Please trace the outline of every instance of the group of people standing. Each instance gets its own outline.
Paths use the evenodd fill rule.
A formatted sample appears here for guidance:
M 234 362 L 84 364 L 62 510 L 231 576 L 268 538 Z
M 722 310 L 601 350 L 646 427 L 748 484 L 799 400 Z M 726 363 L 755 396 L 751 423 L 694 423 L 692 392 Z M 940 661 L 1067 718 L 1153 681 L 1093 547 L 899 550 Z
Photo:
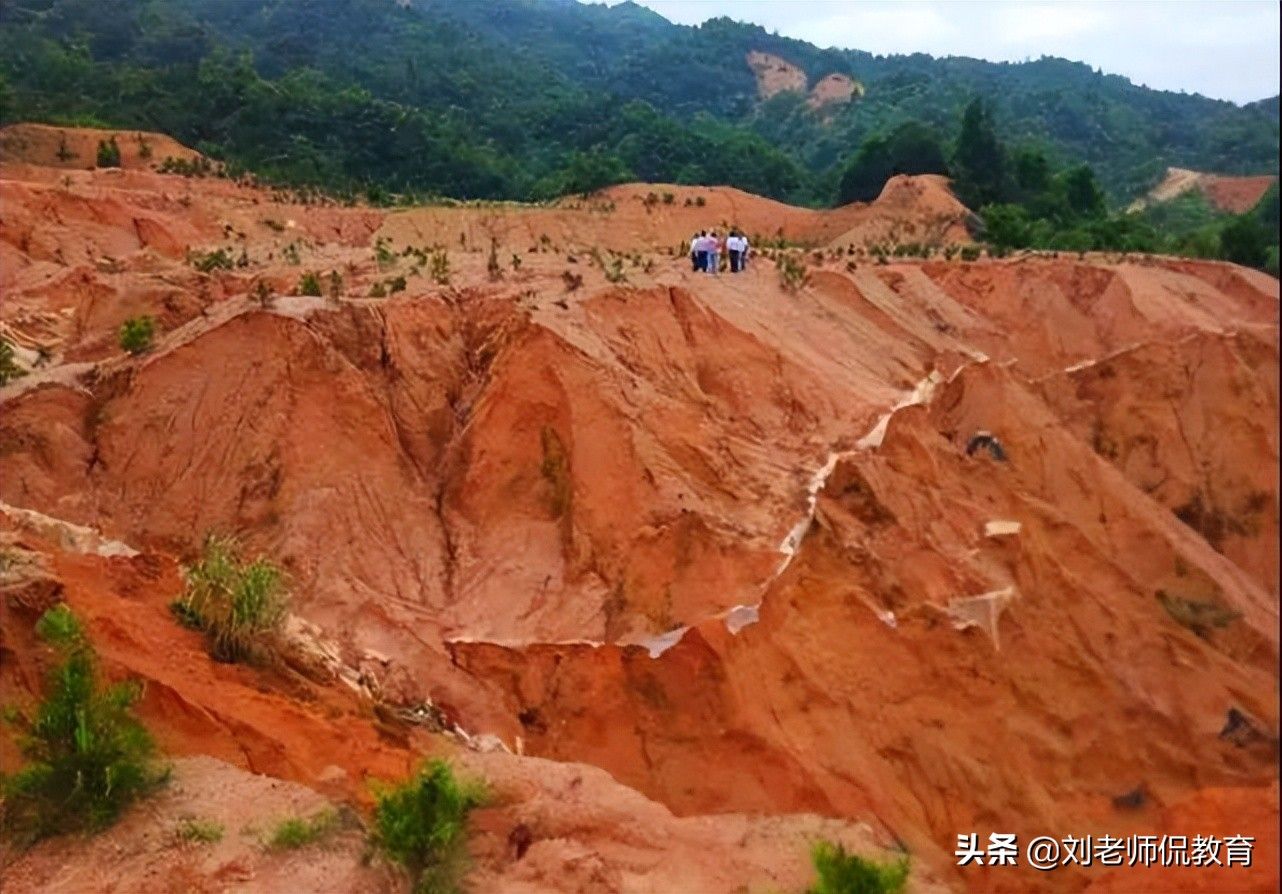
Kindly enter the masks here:
M 720 259 L 722 254 L 727 255 L 729 269 L 732 274 L 742 272 L 746 267 L 750 246 L 747 238 L 737 230 L 732 229 L 727 236 L 721 236 L 714 230 L 697 232 L 690 242 L 690 255 L 693 271 L 717 274 L 720 269 Z

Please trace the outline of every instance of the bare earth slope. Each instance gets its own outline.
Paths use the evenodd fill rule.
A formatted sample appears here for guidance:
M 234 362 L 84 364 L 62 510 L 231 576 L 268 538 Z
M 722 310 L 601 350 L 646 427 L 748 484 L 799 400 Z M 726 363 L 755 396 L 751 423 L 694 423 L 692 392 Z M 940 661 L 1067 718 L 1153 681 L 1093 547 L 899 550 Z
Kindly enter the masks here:
M 22 563 L 0 590 L 0 697 L 35 691 L 43 658 L 30 629 L 42 606 L 64 597 L 83 613 L 112 668 L 150 681 L 145 714 L 164 746 L 308 786 L 336 802 L 367 804 L 365 778 L 402 776 L 422 754 L 451 754 L 504 792 L 478 819 L 473 844 L 479 890 L 803 890 L 809 840 L 834 837 L 872 854 L 908 847 L 915 891 L 1127 890 L 1109 868 L 956 868 L 952 853 L 958 833 L 1257 835 L 1256 867 L 1224 869 L 1225 890 L 1270 891 L 1277 883 L 1278 281 L 1221 263 L 1103 257 L 873 263 L 861 249 L 883 240 L 944 245 L 964 238 L 965 212 L 938 178 L 897 178 L 873 204 L 813 213 L 722 188 L 630 186 L 551 207 L 479 206 L 384 210 L 308 204 L 219 179 L 186 179 L 139 169 L 71 173 L 17 160 L 0 166 L 0 325 L 31 372 L 0 390 L 0 499 Z M 293 670 L 271 673 L 213 664 L 164 609 L 182 588 L 177 568 L 209 530 L 232 532 L 286 564 L 294 585 Z M 805 243 L 809 282 L 789 292 L 763 254 L 741 276 L 693 274 L 683 252 L 691 231 L 714 225 Z M 132 358 L 115 345 L 119 323 L 142 313 L 158 322 L 155 348 Z M 92 858 L 61 845 L 22 858 L 17 879 L 44 879 L 54 863 Z M 1169 870 L 1151 890 L 1204 890 L 1206 869 Z M 536 844 L 519 856 L 505 842 L 519 823 L 534 829 Z M 982 431 L 997 437 L 1001 456 L 967 446 Z M 289 295 L 313 272 L 324 296 Z M 451 736 L 406 721 L 430 714 Z M 347 867 L 360 884 L 397 883 Z M 193 265 L 222 248 L 227 264 Z
M 1219 211 L 1237 214 L 1243 213 L 1254 207 L 1277 179 L 1274 175 L 1246 176 L 1219 175 L 1178 168 L 1169 168 L 1163 180 L 1144 197 L 1132 205 L 1132 210 L 1139 210 L 1149 204 L 1165 202 L 1191 191 L 1199 191 L 1211 207 Z

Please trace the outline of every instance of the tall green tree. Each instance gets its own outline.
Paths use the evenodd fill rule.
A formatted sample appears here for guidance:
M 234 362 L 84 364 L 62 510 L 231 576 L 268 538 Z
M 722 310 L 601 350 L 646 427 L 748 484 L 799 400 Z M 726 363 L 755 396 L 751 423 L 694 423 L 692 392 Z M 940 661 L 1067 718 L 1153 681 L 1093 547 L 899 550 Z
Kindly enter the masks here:
M 1083 164 L 1070 169 L 1063 176 L 1064 198 L 1069 209 L 1075 214 L 1081 216 L 1097 216 L 1105 212 L 1105 197 L 1098 185 L 1093 171 L 1089 165 Z
M 876 135 L 864 141 L 859 150 L 844 170 L 838 184 L 837 203 L 844 204 L 855 201 L 871 201 L 879 195 L 887 180 L 898 174 L 946 174 L 948 170 L 940 140 L 933 130 L 917 122 L 907 122 L 887 135 Z
M 1006 151 L 997 135 L 990 106 L 980 97 L 976 97 L 966 106 L 954 149 L 952 163 L 956 191 L 963 202 L 973 209 L 1004 201 L 1009 194 Z

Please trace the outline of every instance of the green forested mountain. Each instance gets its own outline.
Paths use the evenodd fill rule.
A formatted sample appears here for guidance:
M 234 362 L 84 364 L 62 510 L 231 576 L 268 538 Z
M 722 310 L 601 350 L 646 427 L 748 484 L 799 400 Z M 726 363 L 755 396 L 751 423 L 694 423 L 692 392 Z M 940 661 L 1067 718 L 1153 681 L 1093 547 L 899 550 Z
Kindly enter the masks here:
M 608 8 L 563 0 L 407 0 L 1 0 L 0 22 L 0 120 L 45 120 L 161 130 L 229 162 L 279 180 L 345 189 L 493 198 L 542 198 L 626 178 L 729 184 L 798 203 L 823 204 L 836 200 L 843 173 L 862 145 L 913 121 L 948 148 L 959 132 L 962 108 L 976 95 L 987 97 L 994 125 L 1007 145 L 1038 147 L 1056 167 L 1088 162 L 1111 200 L 1122 202 L 1157 180 L 1169 164 L 1230 174 L 1277 171 L 1278 98 L 1243 107 L 1202 97 L 1154 91 L 1058 58 L 1011 65 L 918 55 L 881 57 L 858 51 L 825 50 L 722 18 L 694 28 L 676 25 L 631 2 Z M 804 69 L 811 83 L 832 72 L 850 75 L 866 87 L 865 97 L 828 115 L 814 114 L 801 94 L 785 93 L 760 103 L 745 54 L 752 49 L 773 53 Z

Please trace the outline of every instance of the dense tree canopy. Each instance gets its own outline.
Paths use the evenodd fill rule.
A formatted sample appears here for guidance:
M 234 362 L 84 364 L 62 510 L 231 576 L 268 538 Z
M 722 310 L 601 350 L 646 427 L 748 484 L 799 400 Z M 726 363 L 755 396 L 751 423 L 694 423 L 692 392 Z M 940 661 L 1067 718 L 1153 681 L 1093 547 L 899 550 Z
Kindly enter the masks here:
M 440 0 L 236 0 L 24 0 L 0 5 L 0 122 L 24 119 L 162 130 L 218 158 L 278 180 L 342 190 L 534 199 L 624 175 L 688 183 L 727 183 L 789 201 L 818 205 L 875 192 L 884 171 L 939 168 L 931 147 L 936 140 L 983 204 L 1014 184 L 1031 196 L 1045 194 L 1046 164 L 1088 163 L 1110 204 L 1118 205 L 1158 180 L 1169 164 L 1224 173 L 1266 173 L 1277 169 L 1277 98 L 1243 107 L 1195 96 L 1154 91 L 1058 58 L 1013 64 L 823 49 L 720 17 L 697 27 L 678 26 L 631 2 L 607 6 L 550 0 L 492 0 L 478 16 L 475 4 Z M 860 101 L 816 112 L 795 92 L 760 101 L 744 55 L 751 49 L 774 53 L 803 68 L 811 83 L 832 72 L 850 75 L 867 87 Z M 1041 156 L 994 158 L 993 133 L 1014 147 L 1036 146 Z
M 899 174 L 948 174 L 948 169 L 939 137 L 930 129 L 916 122 L 906 122 L 886 136 L 874 136 L 865 141 L 843 172 L 839 182 L 837 200 L 839 204 L 875 199 L 888 179 Z

